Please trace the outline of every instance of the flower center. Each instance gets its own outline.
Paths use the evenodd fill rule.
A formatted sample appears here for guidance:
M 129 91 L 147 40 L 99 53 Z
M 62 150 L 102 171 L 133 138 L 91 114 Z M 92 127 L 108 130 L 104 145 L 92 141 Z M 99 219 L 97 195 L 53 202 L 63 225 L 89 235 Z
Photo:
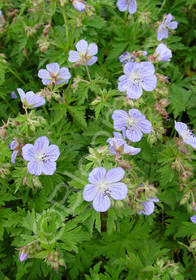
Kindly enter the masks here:
M 140 84 L 140 75 L 136 72 L 132 73 L 131 73 L 129 77 L 129 80 L 130 82 L 135 84 L 138 85 Z
M 44 162 L 48 161 L 49 157 L 50 156 L 45 153 L 39 153 L 38 155 L 37 153 L 36 159 L 41 162 L 41 161 Z
M 130 117 L 129 118 L 128 123 L 130 127 L 135 126 L 136 126 L 136 120 Z

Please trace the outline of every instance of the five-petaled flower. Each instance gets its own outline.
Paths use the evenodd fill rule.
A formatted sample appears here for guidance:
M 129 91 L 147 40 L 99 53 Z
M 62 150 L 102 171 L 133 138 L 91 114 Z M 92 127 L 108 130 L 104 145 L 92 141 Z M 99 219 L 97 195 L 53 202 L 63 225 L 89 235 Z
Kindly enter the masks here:
M 72 2 L 75 9 L 76 9 L 81 12 L 85 11 L 86 7 L 85 6 L 85 2 L 82 0 L 73 0 Z
M 139 153 L 141 150 L 140 148 L 136 148 L 129 145 L 126 142 L 121 134 L 122 133 L 114 132 L 113 131 L 114 137 L 115 138 L 109 138 L 107 141 L 108 144 L 109 142 L 110 148 L 109 146 L 110 153 L 115 154 L 131 155 L 135 155 Z
M 168 14 L 167 17 L 165 17 L 163 22 L 159 27 L 157 35 L 157 40 L 160 41 L 164 38 L 168 38 L 168 29 L 172 29 L 173 30 L 177 28 L 178 24 L 177 20 L 172 22 L 170 21 L 176 18 L 174 17 L 170 14 Z
M 58 158 L 60 154 L 60 152 L 58 146 L 54 145 L 49 145 L 49 141 L 47 137 L 46 136 L 42 136 L 35 140 L 34 145 L 30 144 L 26 144 L 22 149 L 22 155 L 24 159 L 24 160 L 29 161 L 27 167 L 30 174 L 35 175 L 40 175 L 43 173 L 46 175 L 53 175 L 56 169 L 56 162 L 55 162 Z
M 26 95 L 25 93 L 21 88 L 17 88 L 17 90 L 21 99 L 22 102 L 24 106 L 30 108 L 34 108 L 39 107 L 45 104 L 46 101 L 45 101 L 44 97 L 39 95 L 40 94 L 36 94 L 32 91 L 26 92 Z
M 98 58 L 95 56 L 93 55 L 96 55 L 98 51 L 98 48 L 96 44 L 94 43 L 90 43 L 88 46 L 87 40 L 86 42 L 83 38 L 82 40 L 78 41 L 76 45 L 76 47 L 77 51 L 70 50 L 68 60 L 77 64 L 78 65 L 83 65 L 87 64 L 89 66 L 93 65 L 97 60 Z
M 196 224 L 196 215 L 195 215 L 191 217 L 190 220 L 194 223 Z M 194 207 L 194 211 L 196 212 L 196 207 Z
M 129 52 L 127 52 L 123 53 L 119 58 L 119 61 L 125 65 L 127 62 L 134 62 L 135 58 L 135 56 Z
M 67 67 L 64 67 L 60 68 L 59 64 L 54 62 L 55 63 L 47 64 L 46 67 L 47 70 L 43 69 L 40 69 L 38 72 L 38 77 L 42 79 L 42 83 L 45 85 L 51 84 L 55 85 L 55 84 L 59 85 L 63 83 L 67 84 L 69 80 L 71 77 L 71 75 Z
M 106 173 L 106 169 L 103 167 L 99 167 L 94 169 L 90 172 L 88 180 L 90 183 L 85 186 L 83 192 L 83 196 L 84 200 L 89 201 L 87 202 L 93 201 L 93 205 L 94 209 L 98 212 L 104 212 L 108 210 L 111 204 L 111 202 L 109 197 L 111 197 L 115 200 L 122 200 L 126 198 L 128 190 L 126 184 L 118 181 L 122 180 L 125 174 L 125 171 L 120 167 L 115 168 L 111 169 Z
M 117 2 L 117 6 L 121 12 L 123 12 L 127 10 L 128 9 L 130 14 L 134 14 L 137 10 L 137 4 L 136 0 L 118 0 Z
M 148 201 L 145 201 L 140 204 L 143 206 L 143 210 L 138 211 L 137 213 L 139 214 L 150 215 L 154 212 L 154 208 L 155 208 L 154 202 L 159 202 L 159 200 L 156 196 L 152 198 L 148 198 Z
M 13 141 L 9 143 L 9 147 L 12 151 L 13 149 L 13 152 L 11 157 L 11 161 L 14 165 L 15 164 L 15 160 L 18 153 L 20 149 L 20 144 L 17 138 L 18 137 L 14 137 L 14 140 Z
M 146 118 L 139 110 L 135 109 L 130 109 L 128 113 L 126 111 L 122 110 L 115 110 L 112 116 L 112 118 L 114 121 L 114 128 L 119 131 L 123 131 L 123 136 L 128 138 L 129 140 L 133 142 L 137 142 L 141 140 L 143 133 L 150 133 L 152 130 L 152 125 L 150 121 L 146 120 Z
M 170 49 L 168 48 L 167 47 L 164 43 L 160 43 L 162 44 L 159 44 L 155 51 L 154 55 L 153 55 L 156 61 L 160 61 L 164 62 L 166 61 L 170 61 L 171 56 L 172 58 L 172 53 Z
M 175 128 L 180 136 L 182 137 L 184 142 L 187 144 L 191 145 L 192 147 L 196 149 L 196 136 L 192 133 L 193 132 L 189 130 L 187 125 L 186 124 L 181 122 L 176 122 L 175 120 Z
M 130 98 L 134 99 L 138 99 L 142 95 L 143 91 L 142 88 L 146 91 L 151 91 L 155 89 L 156 88 L 157 80 L 156 76 L 154 75 L 155 69 L 155 68 L 152 63 L 148 62 L 143 62 L 139 63 L 135 62 L 127 62 L 124 67 L 124 71 L 125 75 L 122 75 L 119 79 L 118 88 L 120 92 L 122 92 L 126 91 L 127 96 Z

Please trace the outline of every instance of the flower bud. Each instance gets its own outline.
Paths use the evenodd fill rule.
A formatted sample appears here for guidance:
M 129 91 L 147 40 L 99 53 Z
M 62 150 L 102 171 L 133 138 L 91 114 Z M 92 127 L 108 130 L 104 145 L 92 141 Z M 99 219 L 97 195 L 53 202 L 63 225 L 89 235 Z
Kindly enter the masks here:
M 26 258 L 27 260 L 28 254 L 28 247 L 26 247 L 21 250 L 20 251 L 19 255 L 19 259 L 22 263 Z

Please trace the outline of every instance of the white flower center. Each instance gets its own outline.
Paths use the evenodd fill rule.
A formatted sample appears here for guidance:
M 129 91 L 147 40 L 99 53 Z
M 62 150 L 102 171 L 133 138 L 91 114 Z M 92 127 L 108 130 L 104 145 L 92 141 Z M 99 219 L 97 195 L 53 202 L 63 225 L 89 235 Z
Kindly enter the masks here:
M 49 157 L 50 156 L 46 154 L 42 152 L 43 153 L 39 153 L 36 155 L 36 159 L 41 162 L 45 162 L 48 161 Z
M 128 123 L 130 127 L 136 126 L 137 122 L 137 120 L 130 117 L 129 118 Z
M 111 192 L 108 185 L 107 184 L 104 180 L 102 181 L 98 184 L 98 190 L 104 194 L 104 196 L 107 195 L 109 196 Z
M 136 84 L 137 85 L 141 84 L 140 83 L 141 78 L 138 72 L 134 72 L 130 74 L 129 79 L 130 82 Z

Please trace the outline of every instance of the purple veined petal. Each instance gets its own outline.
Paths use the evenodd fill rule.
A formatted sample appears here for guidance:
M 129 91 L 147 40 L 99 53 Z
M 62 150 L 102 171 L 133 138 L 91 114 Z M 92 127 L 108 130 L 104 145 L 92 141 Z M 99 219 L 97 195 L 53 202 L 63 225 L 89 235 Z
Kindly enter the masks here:
M 51 79 L 50 75 L 48 71 L 44 69 L 40 69 L 38 72 L 38 77 L 42 79 Z
M 162 26 L 162 28 L 160 28 L 161 26 L 160 24 L 157 37 L 158 42 L 159 41 L 160 41 L 165 38 L 168 38 L 168 31 L 167 27 Z
M 156 56 L 156 61 L 170 61 L 171 56 L 172 58 L 172 53 L 170 49 L 168 48 L 167 47 L 164 43 L 160 43 L 162 44 L 159 44 L 155 51 L 154 56 Z
M 142 76 L 143 77 L 147 76 L 151 76 L 151 74 L 154 74 L 155 70 L 155 69 L 154 65 L 150 62 L 142 62 L 140 65 L 140 72 Z
M 150 121 L 148 120 L 143 120 L 139 122 L 138 125 L 141 131 L 146 134 L 151 133 L 152 129 L 152 125 Z
M 103 178 L 104 180 L 104 178 L 106 174 L 106 169 L 103 167 L 97 167 L 99 168 L 94 168 L 90 173 L 88 179 L 88 180 L 91 184 L 95 184 L 95 185 L 99 183 Z
M 109 187 L 110 195 L 113 199 L 118 200 L 122 200 L 126 198 L 128 192 L 128 188 L 127 188 L 126 184 L 125 184 L 121 182 L 117 182 L 119 183 L 115 183 L 110 186 Z
M 53 175 L 56 170 L 56 162 L 52 161 L 48 160 L 50 161 L 43 161 L 42 170 L 42 172 L 46 175 Z
M 180 136 L 181 136 L 185 133 L 182 133 L 186 131 L 188 133 L 189 130 L 187 125 L 186 124 L 181 122 L 176 122 L 175 120 L 175 128 Z
M 16 149 L 18 145 L 18 143 L 16 139 L 16 136 L 13 141 L 9 143 L 9 148 L 12 150 Z
M 169 24 L 167 23 L 171 22 L 172 18 L 173 19 L 175 18 L 169 13 L 167 16 L 167 17 L 164 22 L 164 24 Z
M 124 139 L 121 133 L 117 132 L 113 132 L 114 137 L 117 139 L 123 139 L 124 141 Z
M 138 68 L 139 64 L 140 63 L 134 62 L 127 62 L 125 65 L 123 70 L 126 75 L 130 75 L 130 73 L 134 71 Z
M 107 211 L 110 207 L 111 204 L 110 199 L 107 195 L 104 195 L 104 193 L 100 191 L 101 192 L 97 192 L 97 194 L 94 199 L 93 201 L 93 205 L 94 209 L 98 212 L 103 212 Z
M 128 113 L 131 118 L 139 120 L 144 120 L 145 118 L 145 116 L 137 109 L 130 109 Z
M 42 79 L 42 81 L 43 85 L 47 85 L 51 83 L 52 79 Z
M 98 48 L 96 44 L 94 43 L 90 43 L 88 47 L 88 56 L 93 56 L 97 54 L 98 52 Z
M 196 224 L 196 215 L 191 217 L 190 216 L 190 220 L 194 223 Z
M 22 102 L 24 102 L 24 101 L 26 98 L 25 92 L 20 88 L 17 88 L 17 90 Z
M 83 194 L 83 198 L 84 200 L 89 202 L 94 200 L 95 197 L 98 191 L 98 187 L 97 189 L 96 186 L 92 184 L 88 184 L 84 187 Z
M 43 168 L 43 162 L 41 162 L 36 160 L 32 160 L 34 161 L 29 161 L 27 165 L 28 170 L 31 175 L 35 175 L 38 176 L 42 174 Z
M 107 172 L 107 173 L 105 177 L 104 181 L 108 183 L 106 184 L 110 184 L 118 182 L 123 179 L 124 175 L 125 175 L 125 171 L 120 167 L 115 168 L 111 169 Z
M 136 148 L 131 146 L 127 144 L 124 145 L 124 150 L 123 154 L 131 155 L 135 155 L 138 154 L 141 150 L 141 148 Z
M 88 46 L 88 44 L 86 40 L 82 39 L 83 40 L 78 41 L 76 45 L 76 47 L 77 51 L 84 55 L 86 53 Z
M 32 161 L 35 157 L 35 149 L 33 145 L 31 144 L 26 144 L 22 149 L 22 155 L 24 160 L 28 161 Z
M 58 158 L 60 154 L 60 151 L 58 146 L 53 144 L 54 145 L 51 145 L 48 147 L 47 154 L 49 158 L 50 161 L 56 161 Z
M 152 198 L 148 198 L 148 201 L 155 202 L 159 202 L 159 200 L 156 196 Z
M 67 67 L 62 67 L 60 70 L 58 77 L 59 78 L 63 79 L 64 80 L 69 80 L 71 77 L 71 75 Z
M 15 150 L 12 152 L 11 161 L 14 165 L 15 164 L 15 160 L 17 155 L 19 151 L 18 150 Z
M 117 6 L 120 11 L 123 12 L 127 10 L 129 1 L 127 0 L 118 0 L 117 2 Z
M 76 51 L 71 50 L 69 53 L 68 61 L 72 62 L 73 63 L 79 61 L 81 58 L 78 52 Z
M 195 150 L 196 148 L 196 138 L 194 139 L 189 138 L 191 139 L 184 138 L 186 139 L 183 138 L 183 140 L 186 144 L 191 145 Z
M 29 91 L 27 92 L 26 93 L 26 100 L 28 105 L 32 105 L 36 103 L 36 96 L 34 92 L 33 91 Z
M 34 108 L 39 107 L 45 104 L 46 102 L 44 98 L 44 96 L 40 96 L 39 94 L 35 94 L 35 97 L 34 102 L 35 102 L 33 106 L 31 107 Z
M 98 58 L 95 56 L 91 57 L 91 58 L 87 60 L 87 64 L 88 66 L 92 66 L 93 64 L 97 62 Z
M 62 79 L 58 81 L 57 80 L 56 85 L 64 84 L 63 83 L 67 84 L 69 80 Z
M 152 214 L 154 211 L 155 206 L 153 202 L 149 201 L 144 201 L 146 202 L 142 202 L 143 210 L 144 208 L 143 213 L 148 216 Z
M 121 93 L 122 92 L 126 91 L 129 86 L 129 81 L 127 76 L 125 75 L 121 75 L 123 76 L 120 76 L 118 85 L 118 89 Z
M 114 146 L 110 146 L 112 147 L 109 147 L 109 150 L 111 154 L 116 154 L 116 152 L 114 148 Z
M 128 97 L 132 99 L 136 99 L 136 100 L 141 97 L 141 96 L 143 92 L 142 87 L 140 85 L 132 84 L 128 89 L 127 87 L 126 93 Z
M 146 91 L 152 91 L 156 88 L 157 82 L 157 77 L 154 75 L 150 75 L 152 76 L 147 76 L 143 79 L 142 84 L 143 89 Z
M 130 14 L 134 14 L 137 10 L 137 4 L 136 0 L 131 0 L 131 2 L 129 4 L 129 12 Z
M 48 150 L 49 143 L 49 139 L 45 136 L 40 136 L 42 137 L 37 138 L 34 144 L 35 153 L 43 152 L 47 152 Z
M 76 1 L 73 2 L 73 4 L 74 8 L 81 12 L 85 11 L 86 8 L 84 3 L 81 2 L 76 0 Z
M 178 22 L 176 21 L 172 21 L 174 22 L 171 22 L 168 24 L 167 25 L 168 28 L 173 30 L 177 28 L 178 24 Z
M 28 252 L 24 253 L 22 250 L 19 255 L 19 259 L 21 263 L 22 262 L 27 258 L 28 254 Z
M 59 73 L 60 69 L 60 68 L 59 64 L 54 62 L 55 63 L 47 64 L 46 67 L 47 70 L 55 75 L 57 75 Z
M 129 120 L 129 118 L 127 112 L 123 110 L 115 110 L 112 116 L 112 118 L 114 121 L 114 127 L 115 129 L 121 131 L 119 130 L 123 130 L 123 128 L 127 127 Z
M 141 139 L 143 134 L 141 130 L 139 128 L 135 127 L 131 127 L 130 129 L 126 131 L 126 136 L 130 141 L 135 142 L 139 142 Z

